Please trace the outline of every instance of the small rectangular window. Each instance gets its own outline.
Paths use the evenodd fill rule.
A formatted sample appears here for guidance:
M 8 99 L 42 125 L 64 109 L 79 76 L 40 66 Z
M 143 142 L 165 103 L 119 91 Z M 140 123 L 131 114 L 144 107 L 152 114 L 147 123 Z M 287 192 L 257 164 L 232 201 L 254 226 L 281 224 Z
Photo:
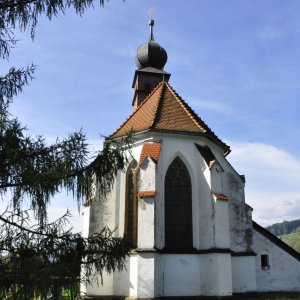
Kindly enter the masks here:
M 270 268 L 269 261 L 269 256 L 267 255 L 261 255 L 261 268 L 264 270 L 266 270 Z

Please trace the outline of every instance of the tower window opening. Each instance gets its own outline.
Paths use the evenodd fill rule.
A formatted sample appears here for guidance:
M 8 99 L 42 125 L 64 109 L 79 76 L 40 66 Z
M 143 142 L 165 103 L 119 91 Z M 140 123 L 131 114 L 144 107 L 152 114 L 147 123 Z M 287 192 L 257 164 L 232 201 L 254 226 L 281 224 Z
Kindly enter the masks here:
M 264 270 L 266 270 L 270 268 L 269 261 L 269 256 L 264 254 L 265 255 L 261 255 L 261 268 Z

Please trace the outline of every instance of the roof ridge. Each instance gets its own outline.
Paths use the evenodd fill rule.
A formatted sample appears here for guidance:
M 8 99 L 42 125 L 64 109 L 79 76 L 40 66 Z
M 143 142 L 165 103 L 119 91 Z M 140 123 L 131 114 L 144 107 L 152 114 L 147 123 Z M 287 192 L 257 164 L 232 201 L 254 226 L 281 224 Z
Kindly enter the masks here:
M 181 97 L 172 87 L 170 84 L 167 84 L 167 85 L 171 92 L 175 97 L 177 101 L 178 101 L 181 106 L 191 118 L 197 127 L 201 130 L 207 131 L 205 130 L 209 129 L 204 127 L 206 126 L 201 126 L 198 121 L 197 119 L 199 119 L 203 122 L 200 118 L 191 108 Z
M 207 125 L 195 111 L 188 105 L 186 101 L 183 100 L 181 96 L 177 93 L 169 83 L 166 83 L 170 90 L 174 95 L 177 99 L 177 100 L 180 104 L 191 117 L 198 127 L 199 128 L 201 129 L 201 125 L 205 132 L 203 133 L 210 133 L 228 147 L 223 141 L 221 141 L 211 128 Z M 199 121 L 199 125 L 198 123 Z
M 134 110 L 124 122 L 111 134 L 109 135 L 110 137 L 117 133 L 127 122 L 127 121 L 135 115 L 141 108 L 148 99 L 159 89 L 160 85 L 162 85 L 164 81 L 159 82 L 157 85 L 151 92 L 142 102 L 137 108 L 138 109 Z
M 151 127 L 149 128 L 154 128 L 155 124 L 156 124 L 158 119 L 158 115 L 159 109 L 160 109 L 162 104 L 161 105 L 162 101 L 162 95 L 165 93 L 166 87 L 165 81 L 160 82 L 162 83 L 162 89 L 158 99 L 156 109 L 154 115 L 153 121 Z

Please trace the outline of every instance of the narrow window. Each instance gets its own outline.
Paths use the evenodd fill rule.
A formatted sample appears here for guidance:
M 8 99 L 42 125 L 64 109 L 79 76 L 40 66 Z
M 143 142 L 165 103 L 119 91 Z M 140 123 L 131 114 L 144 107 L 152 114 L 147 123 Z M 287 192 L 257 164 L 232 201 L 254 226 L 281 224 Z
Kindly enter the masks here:
M 134 159 L 130 164 L 127 170 L 126 175 L 126 188 L 125 211 L 125 229 L 124 234 L 134 249 L 137 245 L 137 210 L 136 187 L 136 175 L 135 170 L 137 166 L 137 163 Z
M 176 157 L 169 167 L 166 174 L 165 181 L 165 250 L 182 251 L 193 249 L 192 213 L 192 202 L 191 179 L 187 168 L 183 162 L 179 157 Z
M 270 265 L 269 267 L 269 256 L 267 255 L 261 255 L 261 268 L 264 270 L 269 269 Z

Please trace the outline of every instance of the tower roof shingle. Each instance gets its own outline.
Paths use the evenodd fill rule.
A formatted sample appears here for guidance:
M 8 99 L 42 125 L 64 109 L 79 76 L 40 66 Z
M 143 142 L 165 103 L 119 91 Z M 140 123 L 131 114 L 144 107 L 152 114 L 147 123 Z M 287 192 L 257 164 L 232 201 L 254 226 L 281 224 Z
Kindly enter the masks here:
M 225 149 L 229 149 L 229 147 L 217 137 L 214 133 L 201 119 L 175 91 L 170 85 L 170 84 L 162 80 L 144 101 L 129 117 L 109 138 L 116 138 L 121 137 L 127 134 L 131 131 L 136 132 L 141 132 L 149 130 L 164 131 L 182 133 L 186 133 L 203 134 L 221 144 Z

